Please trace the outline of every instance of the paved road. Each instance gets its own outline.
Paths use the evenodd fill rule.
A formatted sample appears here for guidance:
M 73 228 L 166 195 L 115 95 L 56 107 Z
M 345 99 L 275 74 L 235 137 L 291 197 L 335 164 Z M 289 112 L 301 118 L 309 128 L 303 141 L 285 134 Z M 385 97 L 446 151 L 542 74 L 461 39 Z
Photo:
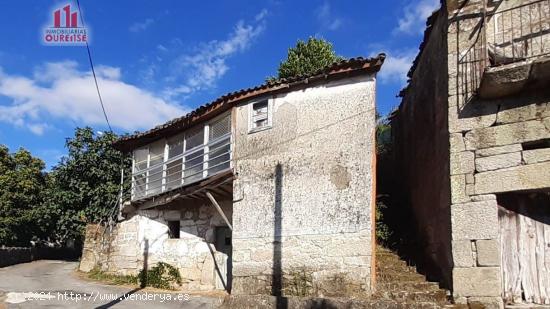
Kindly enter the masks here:
M 83 279 L 75 272 L 78 262 L 54 261 L 41 260 L 7 267 L 0 269 L 0 309 L 11 308 L 121 308 L 216 308 L 222 301 L 221 297 L 201 296 L 173 293 L 164 293 L 157 291 L 136 289 L 131 287 L 111 286 Z

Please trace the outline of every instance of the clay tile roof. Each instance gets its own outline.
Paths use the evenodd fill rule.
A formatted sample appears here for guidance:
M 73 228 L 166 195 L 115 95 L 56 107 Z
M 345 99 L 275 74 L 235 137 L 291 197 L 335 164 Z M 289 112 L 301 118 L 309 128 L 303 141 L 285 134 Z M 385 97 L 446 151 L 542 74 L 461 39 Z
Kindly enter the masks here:
M 385 59 L 386 55 L 382 53 L 377 56 L 372 58 L 365 58 L 361 57 L 353 58 L 336 62 L 312 74 L 266 82 L 258 86 L 239 90 L 225 94 L 210 102 L 199 107 L 183 116 L 169 121 L 163 124 L 146 131 L 123 136 L 113 143 L 113 146 L 120 151 L 127 152 L 152 142 L 160 138 L 175 134 L 195 124 L 212 118 L 222 113 L 241 101 L 247 100 L 261 95 L 272 94 L 280 92 L 286 92 L 292 89 L 308 87 L 308 84 L 329 80 L 333 80 L 366 73 L 374 73 L 379 71 Z

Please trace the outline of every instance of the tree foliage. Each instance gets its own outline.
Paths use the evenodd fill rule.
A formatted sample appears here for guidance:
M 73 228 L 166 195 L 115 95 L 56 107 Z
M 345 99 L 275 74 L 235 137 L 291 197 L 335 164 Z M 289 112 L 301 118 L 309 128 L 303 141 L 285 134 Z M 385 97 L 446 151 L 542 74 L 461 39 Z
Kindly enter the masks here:
M 120 190 L 120 169 L 123 165 L 127 176 L 131 160 L 110 146 L 117 137 L 114 133 L 94 134 L 93 128 L 76 128 L 74 137 L 66 139 L 66 147 L 69 153 L 48 173 L 44 173 L 44 162 L 37 158 L 32 157 L 28 151 L 21 149 L 12 155 L 5 146 L 0 145 L 0 245 L 19 246 L 29 246 L 32 240 L 64 245 L 67 240 L 82 241 L 84 227 L 86 223 L 103 221 L 109 216 L 117 216 L 118 195 Z
M 104 133 L 100 135 L 95 135 L 91 127 L 76 129 L 74 137 L 67 139 L 66 146 L 68 153 L 52 171 L 44 203 L 51 212 L 57 216 L 57 224 L 49 233 L 55 236 L 55 241 L 62 243 L 68 239 L 80 240 L 83 234 L 83 229 L 86 223 L 97 222 L 117 213 L 116 209 L 120 187 L 120 168 L 129 169 L 130 159 L 125 157 L 110 145 L 118 138 L 114 133 Z
M 41 226 L 36 224 L 37 220 L 41 217 L 40 207 L 43 201 L 43 193 L 46 183 L 46 176 L 43 170 L 45 165 L 43 161 L 32 156 L 28 151 L 21 149 L 11 155 L 7 147 L 0 145 L 0 244 L 15 246 L 21 246 L 28 245 L 30 241 L 43 235 L 43 231 Z
M 319 39 L 311 37 L 306 41 L 298 40 L 296 46 L 289 48 L 287 59 L 281 62 L 278 69 L 278 74 L 277 78 L 286 78 L 311 74 L 316 72 L 333 63 L 344 59 L 336 54 L 331 43 L 323 39 Z

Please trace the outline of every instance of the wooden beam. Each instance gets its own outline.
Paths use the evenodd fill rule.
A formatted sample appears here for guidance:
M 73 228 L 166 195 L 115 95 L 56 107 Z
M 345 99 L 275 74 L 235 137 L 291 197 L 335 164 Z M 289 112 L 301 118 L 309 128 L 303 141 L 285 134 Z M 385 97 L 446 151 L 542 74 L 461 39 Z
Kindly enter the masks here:
M 230 229 L 232 232 L 233 230 L 232 226 L 231 224 L 227 218 L 223 211 L 215 199 L 210 192 L 208 192 L 207 190 L 206 195 L 210 200 L 215 207 L 226 223 Z

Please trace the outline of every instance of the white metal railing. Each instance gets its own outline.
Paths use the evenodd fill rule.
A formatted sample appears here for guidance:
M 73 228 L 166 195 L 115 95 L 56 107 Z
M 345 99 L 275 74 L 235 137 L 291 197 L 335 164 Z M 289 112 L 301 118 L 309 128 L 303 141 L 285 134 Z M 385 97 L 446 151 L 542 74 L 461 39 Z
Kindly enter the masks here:
M 201 132 L 204 136 L 203 143 L 185 151 L 182 150 L 191 144 L 186 141 L 199 136 L 180 137 L 182 144 L 174 144 L 167 140 L 163 140 L 143 148 L 149 153 L 145 161 L 136 162 L 136 152 L 134 152 L 134 164 L 132 178 L 131 200 L 139 200 L 194 183 L 230 169 L 231 168 L 232 150 L 231 134 L 229 128 L 229 118 L 222 119 L 205 125 Z M 180 154 L 170 157 L 170 148 L 173 144 L 176 149 L 179 148 Z M 160 147 L 164 147 L 164 154 L 159 153 Z M 149 167 L 139 169 L 144 164 Z M 217 124 L 221 125 L 214 128 Z

